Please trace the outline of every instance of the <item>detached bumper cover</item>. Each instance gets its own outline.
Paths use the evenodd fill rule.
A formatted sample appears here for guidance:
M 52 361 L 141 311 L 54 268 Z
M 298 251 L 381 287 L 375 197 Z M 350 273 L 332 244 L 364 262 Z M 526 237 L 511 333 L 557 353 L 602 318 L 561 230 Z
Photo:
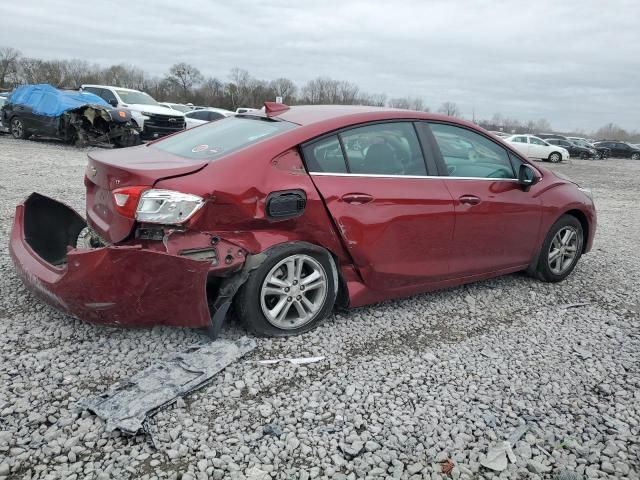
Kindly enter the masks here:
M 95 323 L 117 326 L 145 326 L 160 325 L 190 327 L 208 326 L 210 319 L 206 293 L 207 276 L 210 264 L 206 262 L 146 249 L 138 246 L 111 246 L 93 249 L 76 249 L 68 246 L 73 235 L 84 222 L 78 214 L 62 203 L 34 193 L 23 203 L 17 206 L 9 247 L 11 257 L 19 275 L 27 288 L 55 307 L 81 319 Z M 58 254 L 66 248 L 66 255 Z

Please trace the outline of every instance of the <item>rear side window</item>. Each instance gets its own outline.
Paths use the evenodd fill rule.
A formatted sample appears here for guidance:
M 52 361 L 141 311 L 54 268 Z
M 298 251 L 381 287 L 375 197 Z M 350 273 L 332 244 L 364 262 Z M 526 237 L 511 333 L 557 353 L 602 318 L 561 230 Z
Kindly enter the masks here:
M 483 178 L 515 178 L 514 171 L 507 152 L 504 148 L 485 137 L 473 131 L 460 127 L 449 125 L 432 123 L 430 126 L 439 148 L 449 176 L 456 177 Z
M 337 135 L 333 135 L 303 147 L 303 154 L 309 171 L 319 173 L 347 173 L 346 164 Z
M 212 121 L 221 119 L 226 117 L 222 114 L 217 112 L 208 112 L 208 120 Z
M 213 161 L 240 149 L 260 142 L 297 127 L 292 122 L 267 120 L 259 118 L 247 118 L 229 117 L 218 121 L 209 123 L 195 129 L 191 129 L 155 142 L 149 145 L 153 148 L 187 158 Z
M 425 162 L 414 126 L 409 122 L 391 122 L 368 125 L 352 129 L 339 134 L 346 153 L 350 173 L 357 174 L 368 174 L 397 176 L 408 175 L 414 175 L 423 176 L 427 174 Z

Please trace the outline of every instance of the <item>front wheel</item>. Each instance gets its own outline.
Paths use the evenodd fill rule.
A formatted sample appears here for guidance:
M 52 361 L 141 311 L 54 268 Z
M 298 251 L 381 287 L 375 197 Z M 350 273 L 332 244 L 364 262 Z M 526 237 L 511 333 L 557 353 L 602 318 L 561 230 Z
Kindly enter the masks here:
M 18 117 L 14 117 L 11 121 L 10 125 L 11 131 L 12 136 L 16 139 L 24 139 L 27 137 L 27 133 L 25 129 L 23 121 Z
M 589 158 L 589 156 L 586 152 L 582 152 L 581 154 L 580 152 L 580 159 L 585 160 Z
M 632 160 L 636 160 L 640 159 L 640 154 L 638 153 L 633 153 L 631 157 Z
M 300 242 L 275 246 L 266 252 L 267 258 L 260 266 L 253 271 L 236 296 L 234 302 L 236 312 L 248 329 L 259 335 L 266 336 L 291 336 L 311 330 L 331 312 L 336 298 L 336 289 L 335 266 L 329 252 L 316 246 Z
M 552 163 L 559 163 L 562 159 L 562 158 L 561 154 L 557 152 L 554 152 L 549 155 L 548 160 Z
M 581 255 L 584 241 L 584 234 L 581 224 L 576 217 L 569 215 L 563 215 L 551 228 L 544 241 L 536 270 L 537 276 L 542 280 L 548 282 L 558 282 L 566 278 L 574 269 Z

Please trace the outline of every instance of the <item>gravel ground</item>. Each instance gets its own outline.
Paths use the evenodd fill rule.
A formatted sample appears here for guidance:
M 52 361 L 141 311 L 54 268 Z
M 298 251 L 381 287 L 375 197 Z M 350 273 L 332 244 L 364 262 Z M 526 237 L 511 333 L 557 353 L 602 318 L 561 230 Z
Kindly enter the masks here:
M 16 278 L 6 246 L 15 205 L 33 190 L 58 198 L 83 211 L 84 196 L 83 175 L 86 151 L 46 142 L 23 142 L 0 136 L 0 456 L 0 478 L 77 479 L 176 479 L 443 478 L 441 461 L 452 459 L 452 478 L 640 478 L 640 254 L 640 217 L 636 208 L 640 162 L 622 160 L 576 161 L 552 167 L 593 188 L 599 212 L 599 228 L 593 252 L 583 258 L 574 274 L 561 284 L 551 285 L 516 275 L 336 314 L 311 333 L 288 339 L 258 339 L 258 348 L 218 376 L 207 387 L 157 415 L 151 425 L 156 450 L 144 436 L 128 437 L 105 433 L 103 421 L 77 409 L 76 402 L 202 339 L 196 331 L 176 329 L 124 330 L 94 326 L 69 318 L 33 298 Z M 479 465 L 489 448 L 499 444 L 524 422 L 529 429 L 514 446 L 515 461 L 499 474 Z M 256 359 L 326 355 L 326 360 L 307 366 L 256 364 Z M 245 333 L 231 322 L 222 333 L 232 339 Z M 576 302 L 589 302 L 581 307 L 565 308 Z

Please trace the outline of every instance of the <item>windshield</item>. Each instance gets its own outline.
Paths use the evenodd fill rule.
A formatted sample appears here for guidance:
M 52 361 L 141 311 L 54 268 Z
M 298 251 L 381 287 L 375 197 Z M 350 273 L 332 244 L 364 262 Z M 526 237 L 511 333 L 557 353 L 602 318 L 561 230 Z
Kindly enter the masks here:
M 217 121 L 205 124 L 199 127 L 187 130 L 181 133 L 153 143 L 151 146 L 160 150 L 191 159 L 214 161 L 232 152 L 267 139 L 296 127 L 293 123 L 282 121 L 275 121 L 258 118 L 248 118 L 228 117 Z
M 158 105 L 158 102 L 149 95 L 143 92 L 116 89 L 115 91 L 124 103 L 131 104 Z
M 184 113 L 192 111 L 190 110 L 192 109 L 184 105 L 178 104 L 174 104 L 168 103 L 167 105 L 171 108 L 179 111 Z

